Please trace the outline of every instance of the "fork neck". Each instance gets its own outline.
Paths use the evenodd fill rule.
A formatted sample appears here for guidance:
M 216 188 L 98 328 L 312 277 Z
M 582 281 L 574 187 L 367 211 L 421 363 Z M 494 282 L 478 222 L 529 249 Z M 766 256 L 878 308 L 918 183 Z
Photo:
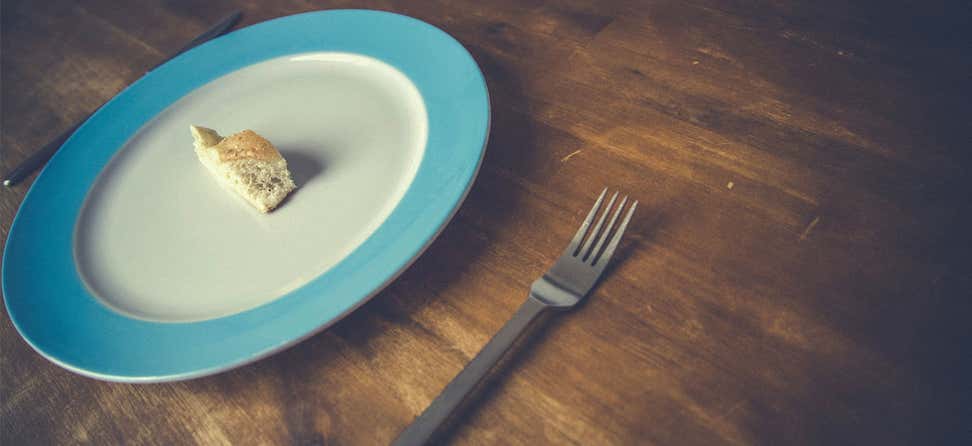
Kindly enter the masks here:
M 533 293 L 531 293 L 527 301 L 535 303 L 539 308 L 537 312 L 538 314 L 547 313 L 552 311 L 559 312 L 569 311 L 573 306 L 567 304 L 554 302 Z
M 530 298 L 535 300 L 549 308 L 556 309 L 565 310 L 574 306 L 581 299 L 570 291 L 559 286 L 554 282 L 544 277 L 542 277 L 532 284 L 530 292 Z

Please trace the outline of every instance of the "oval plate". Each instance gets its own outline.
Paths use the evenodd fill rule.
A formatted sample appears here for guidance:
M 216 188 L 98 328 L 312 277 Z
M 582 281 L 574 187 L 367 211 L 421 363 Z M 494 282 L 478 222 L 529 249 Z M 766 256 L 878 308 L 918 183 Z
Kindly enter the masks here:
M 481 163 L 489 130 L 489 100 L 484 78 L 472 57 L 455 39 L 427 23 L 397 14 L 360 10 L 335 10 L 294 15 L 251 26 L 194 48 L 154 70 L 112 99 L 78 130 L 54 156 L 31 187 L 12 224 L 3 257 L 2 286 L 8 313 L 23 338 L 44 357 L 76 373 L 104 380 L 128 382 L 154 382 L 186 379 L 212 374 L 251 362 L 295 344 L 334 323 L 382 290 L 416 259 L 450 220 L 470 188 Z M 316 277 L 263 305 L 230 315 L 194 322 L 162 322 L 138 318 L 113 310 L 93 295 L 82 279 L 75 257 L 76 226 L 88 196 L 116 154 L 169 108 L 204 85 L 235 72 L 269 60 L 311 53 L 340 53 L 378 60 L 403 74 L 419 92 L 427 115 L 427 139 L 417 171 L 391 212 L 363 242 Z M 188 131 L 183 147 L 191 152 Z

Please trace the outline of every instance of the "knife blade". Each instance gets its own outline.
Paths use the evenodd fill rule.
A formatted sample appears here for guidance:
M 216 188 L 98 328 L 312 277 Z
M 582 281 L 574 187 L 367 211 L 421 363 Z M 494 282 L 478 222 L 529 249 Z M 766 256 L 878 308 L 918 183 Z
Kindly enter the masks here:
M 103 104 L 35 152 L 7 174 L 3 181 L 3 186 L 10 187 L 17 184 L 49 160 L 70 136 L 100 108 L 104 106 Z M 151 71 L 186 51 L 223 34 L 232 28 L 241 17 L 243 12 L 237 10 L 222 19 L 213 26 L 192 40 L 179 50 L 164 59 L 152 67 L 147 73 Z

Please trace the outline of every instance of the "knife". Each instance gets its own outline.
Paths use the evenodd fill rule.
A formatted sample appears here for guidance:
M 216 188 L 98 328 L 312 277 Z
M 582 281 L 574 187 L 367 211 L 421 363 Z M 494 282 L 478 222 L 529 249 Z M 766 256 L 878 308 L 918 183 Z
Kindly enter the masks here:
M 3 185 L 9 187 L 17 184 L 45 163 L 81 125 L 85 122 L 99 109 L 105 105 L 101 105 L 87 116 L 73 125 L 34 153 L 9 172 L 3 181 Z M 195 38 L 182 48 L 152 67 L 146 74 L 175 57 L 192 48 L 223 34 L 233 27 L 242 15 L 241 11 L 235 11 Z

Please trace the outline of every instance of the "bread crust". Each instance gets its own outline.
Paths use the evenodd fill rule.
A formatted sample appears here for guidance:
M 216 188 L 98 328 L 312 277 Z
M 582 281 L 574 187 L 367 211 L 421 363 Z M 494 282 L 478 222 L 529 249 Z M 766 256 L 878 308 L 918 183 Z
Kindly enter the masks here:
M 218 152 L 220 162 L 228 162 L 247 159 L 270 161 L 284 160 L 279 151 L 268 140 L 248 129 L 224 138 L 212 148 Z

